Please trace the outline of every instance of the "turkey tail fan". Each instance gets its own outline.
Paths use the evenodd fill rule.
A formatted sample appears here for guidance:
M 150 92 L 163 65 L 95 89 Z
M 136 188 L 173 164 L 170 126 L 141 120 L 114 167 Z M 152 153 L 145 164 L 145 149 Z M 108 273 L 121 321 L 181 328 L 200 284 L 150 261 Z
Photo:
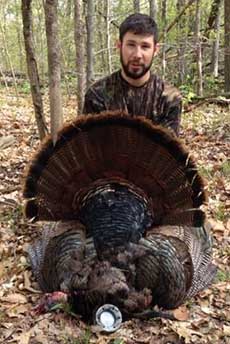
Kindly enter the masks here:
M 203 182 L 197 171 L 196 166 L 189 154 L 178 139 L 173 136 L 169 131 L 158 126 L 154 126 L 150 121 L 139 117 L 132 117 L 120 112 L 108 112 L 98 115 L 80 116 L 71 124 L 63 128 L 59 133 L 55 147 L 50 138 L 45 141 L 38 153 L 36 153 L 27 171 L 24 188 L 24 196 L 27 200 L 25 210 L 26 216 L 35 220 L 64 221 L 78 219 L 82 204 L 87 201 L 88 197 L 103 185 L 114 183 L 128 187 L 131 193 L 144 200 L 151 212 L 153 220 L 153 225 L 182 224 L 197 226 L 203 221 L 203 213 L 199 208 L 206 199 Z

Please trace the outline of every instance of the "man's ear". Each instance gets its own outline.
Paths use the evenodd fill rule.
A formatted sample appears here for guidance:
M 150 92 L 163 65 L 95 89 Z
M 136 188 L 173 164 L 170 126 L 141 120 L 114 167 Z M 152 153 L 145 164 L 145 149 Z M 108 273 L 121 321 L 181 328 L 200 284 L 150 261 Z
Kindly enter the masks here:
M 120 40 L 117 40 L 116 43 L 116 48 L 119 49 L 120 49 L 122 44 Z
M 158 54 L 160 47 L 159 43 L 156 43 L 154 47 L 154 56 L 156 56 Z

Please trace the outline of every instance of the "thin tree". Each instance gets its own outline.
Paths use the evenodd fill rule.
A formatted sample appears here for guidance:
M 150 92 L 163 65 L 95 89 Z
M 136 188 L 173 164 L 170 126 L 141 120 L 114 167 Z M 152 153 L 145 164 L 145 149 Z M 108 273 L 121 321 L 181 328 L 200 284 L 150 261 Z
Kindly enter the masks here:
M 196 50 L 197 70 L 197 93 L 199 96 L 203 96 L 203 83 L 202 64 L 202 52 L 200 34 L 200 15 L 201 17 L 200 8 L 200 0 L 196 0 L 196 31 L 195 35 L 196 43 L 195 41 L 196 46 Z
M 8 42 L 6 38 L 6 34 L 5 29 L 4 29 L 2 24 L 0 20 L 0 31 L 2 35 L 3 43 L 3 50 L 5 53 L 7 62 L 9 65 L 11 74 L 13 79 L 13 83 L 15 88 L 15 92 L 18 100 L 19 97 L 18 92 L 17 81 L 16 79 L 14 67 L 12 62 L 10 54 L 8 48 Z
M 84 40 L 84 27 L 82 19 L 82 1 L 80 0 L 75 0 L 74 3 L 74 36 L 75 40 L 76 58 L 77 81 L 77 96 L 78 104 L 77 113 L 80 114 L 82 113 L 84 97 L 85 89 L 85 79 L 84 58 L 85 54 L 83 53 L 85 52 L 84 45 L 85 47 Z
M 98 63 L 99 67 L 99 70 L 103 75 L 108 72 L 107 66 L 108 54 L 107 56 L 106 43 L 105 31 L 106 27 L 106 16 L 103 14 L 106 13 L 106 4 L 101 2 L 98 5 L 97 9 L 97 13 L 100 13 L 104 15 L 98 15 L 96 17 L 97 21 L 96 24 L 98 28 L 97 33 L 98 45 L 98 49 L 95 53 L 95 58 Z
M 166 26 L 167 22 L 166 16 L 167 18 L 167 0 L 162 0 L 162 10 L 161 17 L 163 25 L 163 37 L 162 56 L 162 75 L 163 79 L 165 77 L 166 69 L 166 40 L 167 30 Z
M 95 9 L 95 4 L 94 0 L 87 0 L 87 15 L 86 19 L 87 33 L 87 88 L 89 87 L 94 80 L 94 29 Z
M 229 0 L 225 0 L 224 3 L 224 25 L 225 31 L 224 29 L 225 35 L 225 61 L 224 65 L 225 65 L 224 71 L 225 83 L 225 92 L 229 93 L 230 91 L 230 19 L 229 21 L 230 15 L 230 2 Z
M 72 0 L 67 0 L 63 2 L 64 8 L 63 14 L 65 15 L 65 27 L 63 31 L 65 40 L 65 49 L 62 50 L 65 50 L 66 61 L 66 65 L 68 66 L 70 65 L 70 61 L 72 57 L 71 54 L 72 36 Z M 82 1 L 80 0 L 79 0 L 80 2 Z M 63 21 L 63 16 L 62 19 Z
M 181 11 L 170 24 L 166 27 L 165 32 L 167 33 L 172 30 L 173 27 L 177 24 L 181 17 L 186 11 L 190 6 L 191 8 L 191 5 L 197 0 L 189 0 L 188 2 Z M 160 36 L 159 40 L 161 40 L 164 34 L 164 33 Z M 163 8 L 163 5 L 162 6 Z
M 111 55 L 110 48 L 110 0 L 106 0 L 106 37 L 107 53 L 108 71 L 110 75 L 112 71 Z
M 178 23 L 178 82 L 179 84 L 183 84 L 185 77 L 186 72 L 185 69 L 186 69 L 185 65 L 185 61 L 186 61 L 185 57 L 186 43 L 187 45 L 185 34 L 184 35 L 186 22 L 186 17 L 187 16 L 183 15 Z M 178 0 L 177 3 L 177 7 L 178 13 L 180 12 L 183 7 L 184 9 L 185 4 L 185 0 Z
M 46 40 L 45 27 L 42 25 L 39 31 L 36 25 L 36 28 L 34 25 L 34 33 L 33 31 L 34 40 L 36 43 L 36 48 L 39 52 L 39 56 L 37 60 L 39 65 L 40 79 L 42 83 L 44 83 L 47 77 L 46 73 L 47 69 L 47 57 L 46 44 Z M 35 15 L 36 13 L 37 22 L 41 25 L 44 21 L 44 0 L 43 0 L 43 4 L 40 0 L 34 0 L 33 5 L 34 10 L 36 10 Z
M 204 35 L 207 38 L 209 38 L 210 33 L 212 29 L 214 29 L 215 24 L 216 20 L 217 17 L 220 12 L 219 10 L 221 6 L 223 1 L 221 0 L 213 0 L 210 12 L 207 23 L 207 26 L 205 30 Z
M 139 13 L 140 11 L 140 0 L 133 0 L 133 5 L 134 11 L 135 13 Z
M 218 71 L 219 55 L 220 37 L 220 23 L 221 9 L 223 1 L 221 0 L 218 7 L 216 7 L 216 12 L 214 24 L 214 28 L 215 38 L 213 42 L 212 49 L 212 50 L 211 71 L 214 77 L 218 77 Z
M 157 20 L 157 13 L 158 11 L 157 0 L 149 0 L 149 13 L 150 17 L 152 17 L 156 22 Z
M 57 134 L 58 130 L 62 127 L 63 123 L 62 101 L 61 92 L 61 76 L 60 53 L 60 45 L 58 35 L 58 21 L 57 10 L 58 0 L 46 0 L 44 5 L 45 13 L 46 34 L 47 40 L 48 59 L 49 77 L 49 96 L 50 104 L 51 126 L 51 134 L 54 145 L 57 139 Z
M 33 41 L 32 26 L 32 7 L 31 9 L 32 0 L 22 0 L 21 7 L 22 11 L 23 31 L 25 45 L 27 68 L 28 74 L 30 82 L 30 86 L 35 115 L 36 120 L 38 128 L 39 136 L 41 140 L 45 137 L 48 132 L 45 122 L 44 118 L 44 114 L 42 97 L 41 93 L 39 76 L 34 47 Z
M 4 84 L 6 88 L 7 93 L 8 91 L 8 86 L 6 77 L 2 69 L 1 64 L 0 65 L 0 74 L 3 80 Z
M 21 29 L 20 14 L 20 7 L 18 5 L 17 0 L 14 0 L 15 10 L 15 19 L 17 27 L 17 35 L 18 45 L 19 57 L 19 61 L 20 71 L 24 70 L 23 69 L 23 58 L 22 37 Z

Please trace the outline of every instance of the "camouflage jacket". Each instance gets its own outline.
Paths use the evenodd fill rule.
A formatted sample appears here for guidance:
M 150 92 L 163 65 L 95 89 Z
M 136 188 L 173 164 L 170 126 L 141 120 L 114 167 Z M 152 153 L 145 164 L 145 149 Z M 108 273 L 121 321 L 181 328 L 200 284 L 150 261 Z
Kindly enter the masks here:
M 152 74 L 147 82 L 142 87 L 134 87 L 122 78 L 120 71 L 117 71 L 112 74 L 98 81 L 91 86 L 86 93 L 85 98 L 83 113 L 86 114 L 100 113 L 101 111 L 112 110 L 122 110 L 133 116 L 133 115 L 144 116 L 147 118 L 151 119 L 154 124 L 159 124 L 173 130 L 178 136 L 181 116 L 182 103 L 179 91 L 174 87 L 166 83 L 157 76 Z

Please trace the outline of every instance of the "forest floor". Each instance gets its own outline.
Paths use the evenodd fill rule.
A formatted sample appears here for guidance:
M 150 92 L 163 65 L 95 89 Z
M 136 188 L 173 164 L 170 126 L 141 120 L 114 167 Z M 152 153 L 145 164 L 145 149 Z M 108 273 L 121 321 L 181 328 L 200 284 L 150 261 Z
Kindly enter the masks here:
M 120 344 L 153 343 L 157 344 L 208 343 L 217 344 L 230 342 L 230 180 L 230 107 L 222 107 L 209 104 L 205 104 L 183 115 L 182 128 L 182 139 L 186 144 L 197 162 L 200 172 L 204 176 L 209 197 L 209 201 L 206 211 L 211 222 L 214 241 L 214 260 L 218 267 L 218 273 L 214 284 L 175 312 L 176 321 L 157 319 L 153 319 L 146 321 L 134 320 L 125 322 L 117 332 L 107 335 L 100 333 L 95 327 L 86 325 L 79 319 L 66 312 L 60 311 L 35 316 L 33 309 L 41 297 L 37 285 L 32 276 L 26 253 L 28 246 L 39 234 L 38 225 L 27 222 L 23 215 L 23 201 L 22 194 L 23 176 L 26 166 L 39 143 L 30 96 L 22 93 L 18 99 L 14 96 L 13 91 L 1 89 L 0 94 L 0 205 L 1 209 L 0 220 L 0 343 L 36 344 L 40 343 L 85 344 L 89 343 Z M 76 102 L 73 98 L 65 98 L 64 111 L 65 118 L 71 119 L 75 117 Z M 48 114 L 48 103 L 45 99 L 45 110 Z

